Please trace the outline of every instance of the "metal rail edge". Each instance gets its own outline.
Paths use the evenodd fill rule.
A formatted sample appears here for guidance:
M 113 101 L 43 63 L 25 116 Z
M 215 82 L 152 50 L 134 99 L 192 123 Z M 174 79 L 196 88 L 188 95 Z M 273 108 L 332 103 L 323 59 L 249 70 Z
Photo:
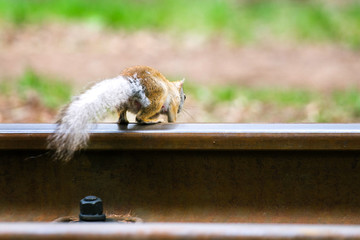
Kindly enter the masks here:
M 105 150 L 199 150 L 360 150 L 360 124 L 224 124 L 208 123 L 204 124 L 198 123 L 142 125 L 133 124 L 123 125 L 104 123 L 91 125 L 90 129 L 91 135 L 88 149 Z M 0 150 L 34 149 L 39 150 L 46 149 L 46 138 L 55 131 L 57 125 L 51 124 L 0 124 Z
M 75 224 L 57 223 L 0 223 L 0 240 L 7 239 L 360 239 L 360 226 L 354 225 L 320 225 L 298 224 L 235 224 L 201 223 L 150 223 L 130 224 L 108 223 L 79 223 Z

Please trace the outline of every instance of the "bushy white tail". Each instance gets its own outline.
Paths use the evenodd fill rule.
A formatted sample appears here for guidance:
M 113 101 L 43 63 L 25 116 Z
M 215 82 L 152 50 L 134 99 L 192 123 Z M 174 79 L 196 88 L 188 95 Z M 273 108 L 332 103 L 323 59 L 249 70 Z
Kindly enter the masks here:
M 67 107 L 62 110 L 55 133 L 49 137 L 48 148 L 55 150 L 54 158 L 67 161 L 73 157 L 74 152 L 83 148 L 86 147 L 89 137 L 90 122 L 95 122 L 103 118 L 107 112 L 116 110 L 116 108 L 128 102 L 130 98 L 134 96 L 143 95 L 138 97 L 141 100 L 148 100 L 145 95 L 143 90 L 139 82 L 119 76 L 115 78 L 104 80 L 96 84 L 91 88 L 82 94 L 74 98 L 72 102 Z

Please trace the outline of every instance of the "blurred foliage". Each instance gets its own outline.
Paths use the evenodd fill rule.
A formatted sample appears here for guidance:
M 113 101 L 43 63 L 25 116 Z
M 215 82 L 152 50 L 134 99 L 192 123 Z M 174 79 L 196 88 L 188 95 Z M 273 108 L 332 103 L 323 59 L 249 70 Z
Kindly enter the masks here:
M 196 84 L 190 83 L 186 83 L 186 90 L 193 96 L 198 100 L 206 102 L 231 102 L 240 99 L 243 101 L 253 101 L 266 102 L 276 104 L 280 106 L 300 106 L 305 105 L 312 101 L 316 100 L 318 98 L 318 94 L 309 90 L 291 89 L 278 88 L 266 87 L 248 87 L 235 85 L 229 86 L 219 86 L 217 85 L 208 87 L 204 87 Z M 339 92 L 340 96 L 342 93 L 340 90 Z
M 29 99 L 35 97 L 46 107 L 52 109 L 56 109 L 67 102 L 71 98 L 72 92 L 72 88 L 70 85 L 63 82 L 57 79 L 46 77 L 36 73 L 33 70 L 29 69 L 15 81 L 4 80 L 0 84 L 0 94 L 5 95 L 19 96 L 23 100 Z
M 22 75 L 18 81 L 18 92 L 22 97 L 26 97 L 28 92 L 34 92 L 40 99 L 45 106 L 53 109 L 57 108 L 62 105 L 70 99 L 72 92 L 71 86 L 59 80 L 47 77 L 42 76 L 29 69 Z
M 195 100 L 197 106 L 205 110 L 202 114 L 200 118 L 202 122 L 217 122 L 215 121 L 232 122 L 358 122 L 360 119 L 360 90 L 355 88 L 351 88 L 344 90 L 335 90 L 332 92 L 323 92 L 306 89 L 289 89 L 269 87 L 256 87 L 216 85 L 207 86 L 186 82 L 184 88 L 185 92 L 188 97 L 187 104 L 185 104 L 185 113 Z M 39 74 L 29 69 L 21 76 L 15 80 L 0 81 L 0 93 L 5 96 L 17 96 L 24 101 L 30 101 L 35 98 L 46 108 L 52 110 L 56 109 L 69 102 L 73 91 L 71 86 L 58 79 Z M 196 115 L 196 111 L 191 113 Z
M 267 117 L 275 114 L 274 118 L 281 122 L 356 122 L 360 120 L 360 90 L 356 88 L 351 88 L 344 90 L 336 90 L 332 92 L 323 92 L 306 89 L 298 89 L 288 88 L 290 89 L 267 87 L 225 86 L 218 85 L 208 86 L 205 87 L 201 85 L 190 83 L 185 83 L 185 91 L 188 96 L 201 103 L 205 106 L 206 111 L 213 115 L 212 117 L 216 118 L 220 109 L 235 108 L 235 113 L 241 109 L 249 109 L 242 115 L 253 115 L 252 118 L 257 114 L 253 114 L 251 109 L 259 109 L 257 115 L 259 119 L 250 119 L 250 121 L 267 121 Z M 287 115 L 290 108 L 292 114 Z
M 333 98 L 337 105 L 345 110 L 350 112 L 354 117 L 360 117 L 360 91 L 354 88 L 352 88 L 345 91 L 335 91 L 333 94 Z
M 0 84 L 0 94 L 2 95 L 6 95 L 6 96 L 10 94 L 11 94 L 12 88 L 13 88 L 10 82 L 11 81 L 8 81 L 4 80 L 6 81 L 1 81 Z
M 360 47 L 360 1 L 326 1 L 272 0 L 258 0 L 254 1 L 246 0 L 239 1 L 233 0 L 147 0 L 22 0 L 0 0 L 0 18 L 18 25 L 32 23 L 41 23 L 49 20 L 78 21 L 84 21 L 106 27 L 121 28 L 128 30 L 136 30 L 144 28 L 155 30 L 170 30 L 178 32 L 185 31 L 194 31 L 212 35 L 221 35 L 239 42 L 261 41 L 265 39 L 275 37 L 302 41 L 333 42 L 345 44 L 354 47 Z

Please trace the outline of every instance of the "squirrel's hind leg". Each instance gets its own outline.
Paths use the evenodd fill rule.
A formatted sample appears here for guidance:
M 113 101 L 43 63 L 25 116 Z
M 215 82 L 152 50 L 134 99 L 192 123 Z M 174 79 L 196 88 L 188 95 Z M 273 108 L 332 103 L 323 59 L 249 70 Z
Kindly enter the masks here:
M 154 114 L 154 111 L 151 109 L 146 108 L 144 109 L 143 109 L 138 113 L 136 117 L 136 121 L 140 124 L 152 124 L 161 123 L 164 121 L 159 118 L 160 114 L 160 110 Z M 161 110 L 161 107 L 160 108 Z
M 137 123 L 146 125 L 153 124 L 161 123 L 164 121 L 160 119 L 158 117 L 154 117 L 153 119 L 153 117 L 146 119 L 141 119 L 137 117 L 136 118 Z
M 129 122 L 126 115 L 127 109 L 125 108 L 123 109 L 119 109 L 117 110 L 119 115 L 118 124 L 129 124 Z

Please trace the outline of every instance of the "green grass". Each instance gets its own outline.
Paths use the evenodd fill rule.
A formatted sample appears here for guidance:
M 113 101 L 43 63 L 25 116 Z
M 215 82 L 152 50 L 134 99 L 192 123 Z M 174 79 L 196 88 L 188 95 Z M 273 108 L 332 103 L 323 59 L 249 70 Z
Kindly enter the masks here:
M 213 111 L 212 115 L 216 115 L 219 109 L 224 108 L 230 108 L 236 106 L 242 106 L 238 108 L 246 109 L 257 108 L 261 109 L 258 115 L 250 117 L 250 121 L 259 120 L 256 118 L 264 119 L 268 119 L 274 115 L 279 114 L 274 118 L 282 122 L 297 122 L 301 121 L 322 122 L 356 122 L 360 120 L 360 90 L 355 88 L 344 90 L 338 90 L 331 92 L 324 92 L 314 91 L 307 89 L 296 89 L 292 88 L 288 89 L 267 87 L 226 86 L 216 85 L 208 87 L 193 84 L 185 83 L 185 92 L 190 97 L 203 104 L 208 112 Z M 289 112 L 290 108 L 292 116 L 286 116 L 286 112 Z M 246 114 L 252 115 L 251 110 Z
M 65 0 L 0 0 L 0 19 L 20 25 L 31 23 L 42 23 L 50 20 L 59 21 L 81 21 L 108 27 L 130 30 L 147 29 L 159 31 L 172 30 L 179 32 L 185 31 L 213 35 L 221 35 L 240 42 L 261 41 L 266 38 L 273 37 L 313 42 L 334 42 L 360 48 L 360 2 L 355 0 L 339 5 L 317 1 L 273 0 L 244 1 L 226 0 L 148 0 Z
M 359 90 L 358 90 L 354 88 L 344 91 L 335 91 L 332 96 L 337 106 L 342 108 L 349 112 L 355 117 L 359 118 L 360 116 L 360 94 Z
M 72 92 L 72 87 L 68 84 L 56 79 L 40 75 L 33 71 L 34 70 L 29 69 L 20 77 L 15 81 L 3 81 L 0 85 L 0 90 L 1 94 L 5 95 L 16 95 L 24 101 L 31 97 L 36 97 L 46 107 L 52 109 L 56 109 L 67 102 L 71 98 Z
M 347 90 L 338 90 L 331 92 L 320 92 L 308 89 L 297 89 L 291 88 L 287 89 L 270 87 L 250 87 L 234 85 L 214 85 L 205 87 L 201 85 L 192 83 L 186 82 L 184 88 L 190 102 L 193 100 L 206 111 L 205 121 L 221 121 L 226 114 L 244 115 L 248 117 L 239 121 L 258 122 L 256 121 L 285 122 L 360 122 L 360 90 L 355 88 L 351 88 Z M 0 93 L 5 96 L 17 96 L 25 102 L 29 99 L 35 96 L 44 107 L 51 109 L 58 109 L 63 105 L 69 102 L 72 94 L 72 87 L 56 78 L 45 76 L 37 73 L 30 69 L 17 79 L 12 81 L 0 81 Z M 185 103 L 185 108 L 188 108 L 189 103 Z M 236 116 L 232 120 L 236 121 Z
M 314 92 L 306 90 L 290 89 L 275 88 L 267 87 L 262 88 L 250 87 L 240 87 L 236 85 L 224 86 L 219 86 L 203 87 L 192 84 L 186 83 L 186 89 L 196 100 L 216 103 L 221 102 L 232 102 L 238 99 L 248 102 L 257 101 L 259 102 L 275 104 L 279 106 L 300 106 L 305 105 L 317 99 L 318 95 Z
M 10 94 L 11 94 L 12 88 L 13 88 L 9 81 L 2 81 L 4 82 L 0 82 L 0 94 L 2 95 L 6 95 L 6 96 Z

